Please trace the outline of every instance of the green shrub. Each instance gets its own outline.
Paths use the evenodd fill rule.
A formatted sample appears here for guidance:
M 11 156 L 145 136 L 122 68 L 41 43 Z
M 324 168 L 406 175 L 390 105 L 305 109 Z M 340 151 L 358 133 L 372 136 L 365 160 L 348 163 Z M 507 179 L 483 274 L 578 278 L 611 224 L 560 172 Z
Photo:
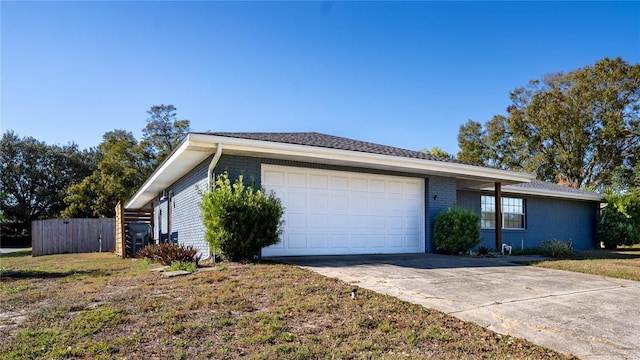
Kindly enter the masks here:
M 434 239 L 437 250 L 444 253 L 453 254 L 457 254 L 465 252 L 478 245 L 481 240 L 480 225 L 480 217 L 476 212 L 455 208 L 450 208 L 448 210 L 438 213 L 436 217 L 434 229 Z
M 640 243 L 640 198 L 632 194 L 621 195 L 617 195 L 609 193 L 606 197 L 607 203 L 600 211 L 598 220 L 597 235 L 598 240 L 602 242 L 607 249 L 614 249 L 620 245 L 631 245 Z
M 197 269 L 197 264 L 193 262 L 174 261 L 166 271 L 186 271 L 192 273 L 196 271 Z
M 146 246 L 135 255 L 139 258 L 145 258 L 155 262 L 158 262 L 164 265 L 172 265 L 173 262 L 194 263 L 196 266 L 200 260 L 200 255 L 198 255 L 198 250 L 191 246 L 187 246 L 170 243 L 163 243 Z
M 262 248 L 278 243 L 282 228 L 282 217 L 284 209 L 280 201 L 273 192 L 267 195 L 264 190 L 244 186 L 241 175 L 232 186 L 226 172 L 217 178 L 214 188 L 210 191 L 202 194 L 201 208 L 203 221 L 206 229 L 206 238 L 215 254 L 219 254 L 230 261 L 252 260 Z
M 571 244 L 563 241 L 554 239 L 555 240 L 546 240 L 541 243 L 540 247 L 540 251 L 543 256 L 551 257 L 556 258 L 567 258 L 573 254 Z

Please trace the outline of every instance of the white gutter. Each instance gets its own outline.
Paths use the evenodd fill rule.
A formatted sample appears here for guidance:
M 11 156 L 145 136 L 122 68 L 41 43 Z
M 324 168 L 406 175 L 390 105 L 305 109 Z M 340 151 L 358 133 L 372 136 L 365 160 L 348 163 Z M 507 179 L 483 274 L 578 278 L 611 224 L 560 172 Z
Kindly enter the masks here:
M 529 182 L 535 178 L 532 174 L 520 173 L 504 170 L 451 162 L 402 157 L 391 155 L 385 155 L 347 150 L 265 141 L 200 134 L 192 134 L 191 141 L 193 145 L 215 142 L 219 143 L 224 141 L 226 151 L 243 153 L 258 153 L 265 157 L 280 156 L 290 156 L 311 159 L 322 159 L 323 164 L 332 161 L 367 164 L 374 167 L 379 166 L 395 168 L 399 171 L 425 171 L 433 173 L 439 173 L 443 176 L 451 175 L 487 178 L 518 183 Z
M 221 142 L 220 141 L 217 145 L 216 151 L 213 158 L 212 159 L 211 163 L 209 165 L 207 175 L 208 173 L 207 181 L 208 179 L 208 190 L 210 191 L 212 188 L 212 176 L 213 171 L 219 160 L 222 154 L 222 150 L 223 146 Z
M 602 201 L 603 199 L 602 195 L 596 193 L 592 193 L 584 192 L 586 193 L 563 192 L 545 189 L 538 189 L 519 187 L 509 188 L 508 184 L 502 188 L 502 192 L 505 193 L 527 195 L 550 197 L 569 199 L 591 201 Z M 490 189 L 484 189 L 487 190 L 492 190 Z

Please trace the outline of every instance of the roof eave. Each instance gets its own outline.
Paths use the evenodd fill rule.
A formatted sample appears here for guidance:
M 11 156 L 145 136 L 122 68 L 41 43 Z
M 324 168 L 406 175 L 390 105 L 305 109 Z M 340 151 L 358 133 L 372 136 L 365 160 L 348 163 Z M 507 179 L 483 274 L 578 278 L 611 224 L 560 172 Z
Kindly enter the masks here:
M 602 195 L 595 193 L 580 193 L 557 191 L 545 189 L 537 189 L 517 187 L 512 187 L 506 186 L 502 188 L 502 192 L 512 194 L 527 195 L 547 197 L 569 199 L 587 201 L 593 201 L 598 202 L 603 201 Z M 493 191 L 493 189 L 484 188 L 483 191 Z
M 313 146 L 237 138 L 197 133 L 189 133 L 182 142 L 154 172 L 127 203 L 125 208 L 141 208 L 150 202 L 161 192 L 187 173 L 195 166 L 214 153 L 219 143 L 223 145 L 223 153 L 241 154 L 271 158 L 280 158 L 311 162 L 351 166 L 365 166 L 373 168 L 420 174 L 428 174 L 442 176 L 449 176 L 465 179 L 478 179 L 504 182 L 506 184 L 529 182 L 534 179 L 533 175 L 485 167 L 442 161 L 430 160 L 378 154 Z

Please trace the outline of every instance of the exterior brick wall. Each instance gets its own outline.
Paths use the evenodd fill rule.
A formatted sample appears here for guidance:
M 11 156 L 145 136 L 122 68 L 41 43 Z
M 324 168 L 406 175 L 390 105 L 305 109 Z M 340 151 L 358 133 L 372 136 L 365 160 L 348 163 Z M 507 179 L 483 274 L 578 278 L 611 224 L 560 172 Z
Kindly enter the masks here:
M 535 197 L 525 197 L 526 206 L 526 230 L 503 230 L 503 243 L 511 243 L 516 249 L 523 245 L 526 248 L 536 247 L 544 240 L 557 238 L 561 240 L 572 241 L 576 249 L 589 249 L 594 247 L 594 229 L 597 203 L 593 202 Z M 212 156 L 198 165 L 185 176 L 166 189 L 173 192 L 171 215 L 171 232 L 176 235 L 179 243 L 193 246 L 201 250 L 200 254 L 204 257 L 210 256 L 205 236 L 205 231 L 200 215 L 200 196 L 197 189 L 207 189 L 207 169 Z M 435 176 L 425 176 L 425 227 L 426 252 L 434 252 L 433 229 L 435 218 L 438 212 L 454 206 L 480 212 L 480 200 L 481 192 L 471 191 L 457 191 L 455 179 Z M 239 156 L 223 155 L 214 170 L 215 175 L 228 170 L 232 182 L 242 173 L 246 185 L 261 185 L 261 163 L 268 164 L 376 174 L 415 177 L 421 177 L 416 174 L 361 168 Z M 155 221 L 154 237 L 157 241 L 162 233 L 167 238 L 167 229 L 168 201 L 159 201 L 160 194 L 154 199 Z M 495 241 L 495 230 L 482 230 L 483 242 L 480 244 L 493 249 Z
M 592 249 L 596 247 L 595 238 L 595 228 L 598 205 L 596 202 L 528 196 L 520 196 L 504 193 L 503 197 L 516 197 L 525 199 L 525 229 L 502 229 L 502 243 L 510 244 L 517 249 L 538 247 L 542 241 L 556 239 L 573 243 L 574 249 L 579 250 Z M 489 192 L 485 193 L 469 191 L 458 191 L 458 206 L 481 213 L 480 199 L 481 195 L 494 195 Z M 483 239 L 480 245 L 493 249 L 495 245 L 495 229 L 482 229 L 481 234 Z
M 433 230 L 437 213 L 441 211 L 446 210 L 451 207 L 455 206 L 457 198 L 456 191 L 457 184 L 456 179 L 436 176 L 431 176 L 427 179 L 426 204 L 428 217 L 426 233 L 427 242 L 426 251 L 429 252 L 435 252 L 435 244 L 433 240 Z

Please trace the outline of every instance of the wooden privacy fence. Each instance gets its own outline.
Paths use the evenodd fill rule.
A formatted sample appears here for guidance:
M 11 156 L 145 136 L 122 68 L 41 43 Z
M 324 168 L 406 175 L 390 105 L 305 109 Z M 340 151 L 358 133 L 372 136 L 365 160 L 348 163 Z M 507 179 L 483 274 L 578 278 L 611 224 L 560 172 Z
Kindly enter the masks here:
M 127 258 L 127 240 L 129 236 L 128 223 L 135 222 L 145 223 L 150 224 L 153 228 L 153 209 L 139 209 L 135 210 L 129 209 L 124 209 L 122 202 L 118 202 L 115 209 L 115 221 L 114 225 L 115 233 L 115 254 L 123 258 Z
M 115 245 L 115 219 L 110 218 L 106 219 L 53 219 L 32 221 L 32 256 L 36 256 L 67 253 L 107 252 L 113 249 Z

